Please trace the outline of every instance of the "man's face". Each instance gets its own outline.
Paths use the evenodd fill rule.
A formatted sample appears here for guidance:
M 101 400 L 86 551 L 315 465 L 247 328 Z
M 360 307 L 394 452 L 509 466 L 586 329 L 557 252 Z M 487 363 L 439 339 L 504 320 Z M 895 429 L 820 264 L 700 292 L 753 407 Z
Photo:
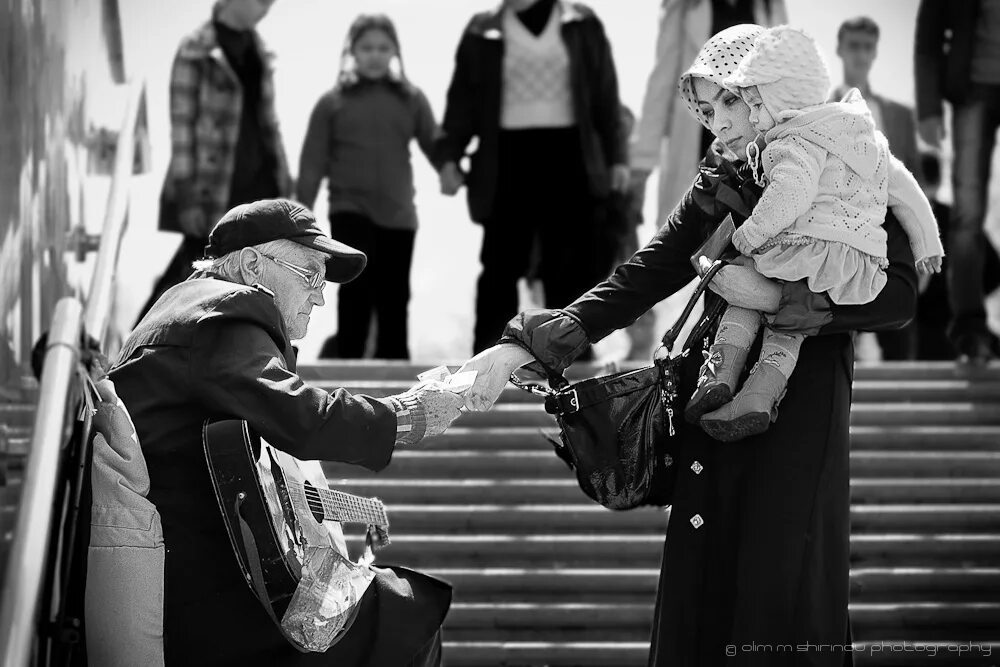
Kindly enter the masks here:
M 356 63 L 357 73 L 364 78 L 373 79 L 379 79 L 388 76 L 391 59 L 396 53 L 395 46 L 389 35 L 380 29 L 368 29 L 356 41 L 352 50 Z
M 264 17 L 268 12 L 275 0 L 226 0 L 225 8 L 234 22 L 240 24 L 237 26 L 246 29 L 254 28 Z
M 311 287 L 308 281 L 295 271 L 280 262 L 288 262 L 311 276 L 316 274 L 325 275 L 325 254 L 290 241 L 283 241 L 281 245 L 281 252 L 273 252 L 273 258 L 262 255 L 257 281 L 273 292 L 276 305 L 281 315 L 290 339 L 295 340 L 303 338 L 307 331 L 313 307 L 325 305 L 323 293 L 324 280 L 317 288 Z
M 842 59 L 846 78 L 867 81 L 869 74 L 877 54 L 878 38 L 874 35 L 864 31 L 845 31 L 838 44 L 837 55 Z

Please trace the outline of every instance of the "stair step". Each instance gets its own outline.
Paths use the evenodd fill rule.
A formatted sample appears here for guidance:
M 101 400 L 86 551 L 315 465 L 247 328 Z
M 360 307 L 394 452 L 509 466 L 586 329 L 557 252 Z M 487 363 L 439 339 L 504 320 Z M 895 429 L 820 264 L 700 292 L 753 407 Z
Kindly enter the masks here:
M 651 600 L 645 603 L 611 602 L 600 603 L 582 602 L 558 603 L 532 602 L 457 602 L 453 604 L 447 618 L 448 629 L 469 628 L 546 628 L 550 630 L 574 628 L 641 628 L 648 633 L 652 618 L 653 604 Z M 849 605 L 852 625 L 862 627 L 869 631 L 874 628 L 889 629 L 939 628 L 956 625 L 971 628 L 1000 628 L 1000 602 L 952 602 L 919 601 L 900 603 L 857 603 Z
M 911 381 L 944 380 L 966 380 L 974 382 L 987 382 L 1000 380 L 1000 362 L 995 361 L 984 367 L 957 364 L 953 362 L 893 362 L 855 363 L 854 381 L 880 380 L 901 383 Z M 407 380 L 414 384 L 417 374 L 434 367 L 428 364 L 379 360 L 336 360 L 318 362 L 299 366 L 298 372 L 306 381 L 347 381 L 360 379 L 373 380 Z M 573 380 L 605 374 L 603 365 L 592 363 L 575 363 L 564 373 L 568 379 Z M 627 362 L 619 365 L 622 370 L 649 366 L 649 362 Z M 439 363 L 455 371 L 465 362 L 464 358 Z
M 560 595 L 568 595 L 579 601 L 581 590 L 598 599 L 636 602 L 636 596 L 653 596 L 660 571 L 655 568 L 430 568 L 426 572 L 450 582 L 463 600 L 518 601 L 556 601 Z M 994 602 L 1000 592 L 1000 567 L 960 568 L 938 567 L 863 567 L 850 570 L 851 599 L 856 602 L 892 602 L 919 601 Z
M 442 478 L 399 479 L 383 478 L 349 478 L 331 479 L 330 484 L 335 489 L 357 495 L 378 497 L 387 503 L 404 503 L 418 500 L 430 503 L 461 503 L 469 501 L 496 503 L 508 501 L 513 498 L 525 503 L 568 503 L 581 500 L 585 497 L 575 480 L 570 477 L 555 478 L 509 478 L 505 479 L 485 478 L 462 479 Z M 851 497 L 855 503 L 906 502 L 1000 503 L 1000 478 L 862 478 L 851 480 Z
M 387 504 L 387 509 L 394 525 L 411 532 L 428 532 L 436 529 L 444 533 L 467 531 L 480 532 L 516 532 L 530 525 L 532 529 L 556 532 L 615 530 L 665 531 L 668 515 L 663 510 L 643 508 L 625 512 L 613 512 L 593 503 L 551 504 L 518 504 L 509 502 L 493 504 Z M 854 505 L 851 509 L 851 524 L 854 532 L 898 532 L 918 530 L 945 530 L 981 532 L 1000 526 L 1000 504 L 971 504 L 961 505 L 939 504 L 887 504 L 883 505 Z
M 852 559 L 861 565 L 880 561 L 900 566 L 912 564 L 926 565 L 932 561 L 938 565 L 945 563 L 958 564 L 963 563 L 992 565 L 1000 562 L 1000 534 L 994 526 L 993 532 L 969 533 L 944 532 L 940 533 L 915 532 L 911 533 L 852 534 L 850 540 Z
M 19 466 L 23 464 L 23 460 L 26 456 L 30 447 L 30 437 L 26 436 L 17 436 L 0 440 L 3 444 L 0 450 L 0 457 L 12 463 L 17 463 Z
M 571 641 L 597 640 L 606 641 L 641 641 L 650 634 L 653 616 L 653 600 L 640 602 L 512 602 L 466 601 L 453 603 L 445 622 L 446 635 L 452 640 L 499 639 L 510 641 L 550 640 Z M 916 601 L 904 602 L 849 604 L 854 638 L 861 640 L 891 636 L 901 640 L 925 642 L 962 635 L 966 641 L 1000 639 L 1000 602 L 957 602 Z
M 1000 451 L 1000 426 L 990 425 L 970 425 L 966 426 L 851 426 L 851 450 L 880 449 L 928 450 Z M 548 450 L 551 446 L 545 438 L 545 434 L 558 437 L 558 428 L 554 424 L 550 427 L 472 427 L 454 426 L 441 435 L 429 437 L 419 445 L 424 450 L 484 449 L 490 451 L 505 449 Z
M 664 545 L 664 533 L 609 532 L 593 533 L 528 533 L 523 526 L 517 533 L 485 533 L 452 535 L 437 533 L 424 534 L 392 530 L 392 544 L 379 553 L 379 561 L 404 563 L 419 568 L 430 567 L 443 562 L 458 562 L 469 567 L 529 567 L 542 565 L 577 567 L 600 567 L 609 563 L 648 568 L 659 567 Z M 898 565 L 939 566 L 945 564 L 992 565 L 1000 562 L 1000 533 L 932 533 L 926 534 L 883 533 L 879 534 L 852 534 L 851 539 L 852 561 L 857 565 L 893 564 Z M 347 540 L 360 546 L 363 537 L 351 535 Z
M 8 404 L 0 404 L 0 424 L 5 424 L 8 428 L 21 429 L 31 427 L 34 421 L 36 406 L 31 404 L 13 403 Z
M 449 664 L 464 667 L 528 666 L 547 665 L 551 667 L 639 667 L 647 664 L 649 642 L 568 642 L 556 641 L 514 642 L 492 641 L 444 641 L 443 650 Z M 972 643 L 966 639 L 936 642 L 933 656 L 924 644 L 912 640 L 886 639 L 855 643 L 852 650 L 857 667 L 915 667 L 919 665 L 935 665 L 951 667 L 994 664 L 987 661 L 1000 654 L 1000 640 Z M 763 647 L 757 647 L 758 652 L 763 652 Z
M 492 641 L 444 641 L 443 652 L 448 664 L 460 667 L 501 666 L 505 667 L 545 665 L 552 666 L 601 667 L 628 667 L 646 665 L 649 651 L 648 641 L 634 642 L 573 642 L 551 641 L 514 642 Z
M 492 477 L 499 478 L 573 478 L 573 473 L 563 461 L 557 457 L 548 444 L 541 442 L 536 450 L 485 450 L 481 449 L 443 450 L 404 449 L 394 453 L 392 464 L 383 473 L 376 473 L 348 464 L 327 462 L 322 465 L 329 479 L 365 479 L 375 477 L 407 479 L 448 476 L 456 479 Z M 913 478 L 968 477 L 1000 476 L 1000 451 L 915 451 L 864 450 L 850 452 L 852 478 L 887 477 Z
M 909 381 L 887 380 L 861 380 L 854 383 L 852 396 L 854 404 L 872 402 L 942 402 L 946 403 L 968 401 L 977 402 L 1000 401 L 1000 381 L 992 380 L 978 382 L 966 379 L 934 379 Z M 362 394 L 378 397 L 401 393 L 413 386 L 415 379 L 382 380 L 353 378 L 341 381 L 323 379 L 312 384 L 328 391 L 342 388 L 353 394 Z M 508 384 L 498 399 L 498 403 L 541 403 L 543 398 Z
M 964 401 L 945 403 L 936 402 L 918 403 L 855 403 L 851 410 L 851 424 L 861 426 L 876 425 L 880 426 L 945 425 L 1000 425 L 1000 405 L 988 402 L 975 403 Z M 478 427 L 507 427 L 512 426 L 555 427 L 554 417 L 546 413 L 541 404 L 518 403 L 496 404 L 489 412 L 466 412 L 454 423 L 459 426 Z

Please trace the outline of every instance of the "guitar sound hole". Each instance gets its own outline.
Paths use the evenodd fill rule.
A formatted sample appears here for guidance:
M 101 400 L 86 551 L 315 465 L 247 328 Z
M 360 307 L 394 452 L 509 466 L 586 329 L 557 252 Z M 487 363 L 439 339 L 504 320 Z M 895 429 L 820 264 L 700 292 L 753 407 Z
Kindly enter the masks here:
M 318 490 L 307 480 L 304 484 L 305 498 L 311 514 L 318 523 L 322 523 L 325 517 L 322 501 Z

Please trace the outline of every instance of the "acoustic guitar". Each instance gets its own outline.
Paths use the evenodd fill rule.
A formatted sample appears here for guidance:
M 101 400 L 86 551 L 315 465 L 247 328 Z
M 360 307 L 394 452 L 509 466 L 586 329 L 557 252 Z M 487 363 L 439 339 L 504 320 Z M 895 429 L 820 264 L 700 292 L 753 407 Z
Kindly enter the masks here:
M 320 463 L 316 461 L 301 461 L 271 446 L 239 419 L 204 423 L 203 446 L 208 469 L 221 513 L 239 566 L 247 583 L 285 636 L 300 650 L 315 650 L 294 630 L 291 637 L 282 621 L 303 576 L 303 568 L 310 565 L 310 556 L 322 548 L 327 557 L 342 558 L 341 569 L 362 568 L 372 560 L 372 550 L 388 544 L 388 519 L 382 502 L 376 498 L 366 498 L 330 489 Z M 366 549 L 360 565 L 351 561 L 340 523 L 359 523 L 367 526 Z M 347 630 L 357 611 L 358 594 L 350 617 L 345 620 Z

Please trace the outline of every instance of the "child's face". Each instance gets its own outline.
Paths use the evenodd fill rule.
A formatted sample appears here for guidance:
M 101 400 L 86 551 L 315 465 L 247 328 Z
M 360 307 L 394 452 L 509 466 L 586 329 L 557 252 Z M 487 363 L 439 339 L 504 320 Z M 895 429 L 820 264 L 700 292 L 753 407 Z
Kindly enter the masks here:
M 742 159 L 747 144 L 754 141 L 757 133 L 749 119 L 749 110 L 746 104 L 735 94 L 706 79 L 698 77 L 692 81 L 694 92 L 701 112 L 710 124 L 712 133 L 726 145 L 729 150 Z
M 764 133 L 776 126 L 776 121 L 764 105 L 762 98 L 756 85 L 751 87 L 740 89 L 740 93 L 742 98 L 750 109 L 749 120 L 758 132 Z
M 396 54 L 396 48 L 391 38 L 382 29 L 368 29 L 356 41 L 352 50 L 352 54 L 356 62 L 356 70 L 359 76 L 370 79 L 384 78 L 388 75 L 391 61 Z

